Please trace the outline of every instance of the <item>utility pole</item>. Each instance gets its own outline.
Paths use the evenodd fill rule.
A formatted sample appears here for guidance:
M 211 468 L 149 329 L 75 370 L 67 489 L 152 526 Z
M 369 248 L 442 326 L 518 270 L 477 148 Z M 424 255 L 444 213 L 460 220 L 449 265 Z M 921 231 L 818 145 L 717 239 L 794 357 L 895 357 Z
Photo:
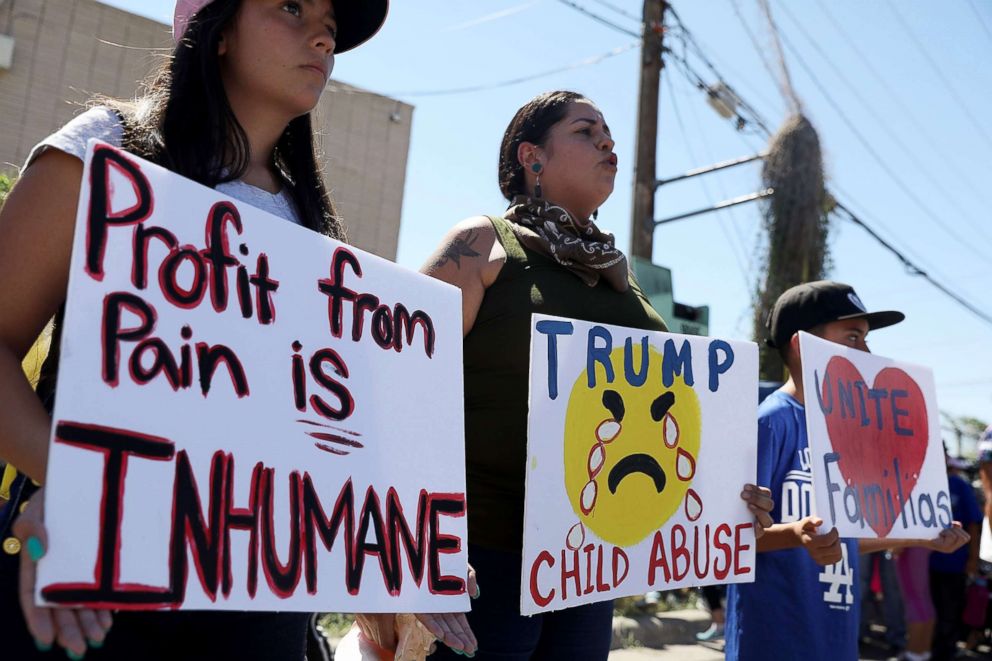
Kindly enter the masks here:
M 665 0 L 643 0 L 642 66 L 640 78 L 637 129 L 637 148 L 631 229 L 631 254 L 651 261 L 653 246 L 654 216 L 654 202 L 656 187 L 656 156 L 660 77 L 662 65 L 663 21 L 666 5 Z

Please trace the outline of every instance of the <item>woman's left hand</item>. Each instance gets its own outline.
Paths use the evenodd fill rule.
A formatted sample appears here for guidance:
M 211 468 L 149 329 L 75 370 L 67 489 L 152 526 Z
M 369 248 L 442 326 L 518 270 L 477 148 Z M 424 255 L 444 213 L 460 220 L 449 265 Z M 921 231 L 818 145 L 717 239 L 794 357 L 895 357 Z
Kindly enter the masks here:
M 467 656 L 473 656 L 477 650 L 478 643 L 464 613 L 420 613 L 415 616 L 439 641 L 452 649 L 463 653 Z M 467 590 L 470 597 L 474 599 L 480 595 L 475 571 L 470 565 L 468 571 Z
M 34 595 L 36 580 L 36 563 L 44 554 L 47 544 L 47 537 L 43 520 L 43 506 L 44 488 L 36 492 L 14 523 L 12 531 L 23 542 L 20 560 L 19 599 L 25 622 L 39 649 L 50 648 L 54 642 L 80 659 L 85 654 L 88 646 L 101 646 L 112 624 L 111 614 L 109 610 L 82 608 L 50 608 L 35 606 Z
M 766 529 L 772 526 L 774 522 L 771 517 L 770 513 L 774 507 L 774 503 L 770 489 L 746 483 L 740 497 L 748 503 L 748 508 L 755 517 L 755 525 L 754 527 L 755 539 L 760 538 L 764 533 Z

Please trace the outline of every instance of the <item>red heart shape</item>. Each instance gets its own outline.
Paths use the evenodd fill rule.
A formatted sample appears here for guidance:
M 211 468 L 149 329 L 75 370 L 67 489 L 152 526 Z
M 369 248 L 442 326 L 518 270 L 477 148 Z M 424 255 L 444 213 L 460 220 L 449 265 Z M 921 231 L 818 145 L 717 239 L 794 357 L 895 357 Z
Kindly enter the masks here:
M 840 455 L 838 465 L 845 484 L 856 488 L 864 519 L 881 538 L 887 535 L 902 511 L 903 505 L 898 496 L 900 489 L 904 500 L 908 501 L 919 477 L 928 445 L 929 429 L 925 398 L 917 383 L 902 369 L 886 367 L 876 375 L 873 386 L 869 389 L 856 366 L 843 356 L 833 356 L 828 363 L 817 393 L 821 410 L 824 414 L 829 438 L 834 451 Z M 877 484 L 881 489 L 883 504 L 874 517 L 866 508 L 862 488 Z M 842 517 L 845 506 L 843 489 L 838 495 Z M 892 513 L 886 512 L 886 494 L 891 494 Z M 898 460 L 900 478 L 897 483 L 893 460 Z

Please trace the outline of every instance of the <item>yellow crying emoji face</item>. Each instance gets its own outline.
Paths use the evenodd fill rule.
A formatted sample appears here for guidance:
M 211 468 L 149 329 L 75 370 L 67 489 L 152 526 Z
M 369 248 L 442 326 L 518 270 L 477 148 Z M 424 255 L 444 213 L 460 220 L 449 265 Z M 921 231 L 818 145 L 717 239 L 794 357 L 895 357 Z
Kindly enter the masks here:
M 639 387 L 631 386 L 625 377 L 624 348 L 620 347 L 609 353 L 614 375 L 612 383 L 607 382 L 605 366 L 595 362 L 595 386 L 589 388 L 587 372 L 583 372 L 573 385 L 566 412 L 564 450 L 565 487 L 571 504 L 581 523 L 605 541 L 618 546 L 629 546 L 637 543 L 662 526 L 682 504 L 690 521 L 700 515 L 702 505 L 696 493 L 690 487 L 695 472 L 701 434 L 701 415 L 697 395 L 678 375 L 667 389 L 662 382 L 662 355 L 648 346 L 647 380 Z M 641 346 L 634 344 L 631 364 L 642 366 Z

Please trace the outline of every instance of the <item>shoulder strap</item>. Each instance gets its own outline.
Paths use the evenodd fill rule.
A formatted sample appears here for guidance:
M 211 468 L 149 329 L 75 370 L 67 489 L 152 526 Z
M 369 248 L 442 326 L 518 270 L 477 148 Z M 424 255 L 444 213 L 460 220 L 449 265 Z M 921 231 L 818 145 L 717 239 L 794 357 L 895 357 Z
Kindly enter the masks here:
M 500 278 L 514 275 L 519 271 L 523 269 L 528 261 L 528 255 L 525 248 L 516 235 L 509 221 L 502 217 L 490 215 L 488 217 L 493 226 L 497 239 L 502 246 L 506 255 L 506 261 L 500 271 Z

